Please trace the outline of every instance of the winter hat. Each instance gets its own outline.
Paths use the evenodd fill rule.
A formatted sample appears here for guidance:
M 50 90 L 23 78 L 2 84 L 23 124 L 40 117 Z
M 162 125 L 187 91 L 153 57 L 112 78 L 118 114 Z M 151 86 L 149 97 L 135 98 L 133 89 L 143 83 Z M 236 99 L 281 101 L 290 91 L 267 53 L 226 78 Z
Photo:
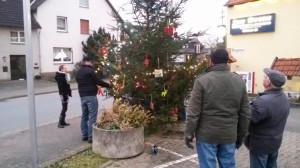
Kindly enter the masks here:
M 270 80 L 271 83 L 276 87 L 280 87 L 284 85 L 286 81 L 285 75 L 281 72 L 276 70 L 273 70 L 269 68 L 264 68 L 263 70 L 266 75 L 267 75 Z

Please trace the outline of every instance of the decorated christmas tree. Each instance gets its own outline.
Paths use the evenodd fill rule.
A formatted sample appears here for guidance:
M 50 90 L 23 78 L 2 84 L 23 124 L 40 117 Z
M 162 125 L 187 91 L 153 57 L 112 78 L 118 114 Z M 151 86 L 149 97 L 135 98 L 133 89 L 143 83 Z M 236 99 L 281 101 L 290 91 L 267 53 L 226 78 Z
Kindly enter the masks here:
M 198 62 L 195 54 L 186 55 L 182 52 L 183 46 L 187 45 L 188 39 L 178 34 L 176 30 L 180 25 L 179 20 L 185 4 L 188 0 L 180 0 L 175 3 L 167 0 L 131 0 L 132 12 L 134 15 L 134 22 L 131 23 L 127 22 L 121 24 L 117 29 L 122 31 L 120 39 L 118 42 L 101 28 L 90 37 L 84 45 L 84 52 L 98 60 L 97 70 L 101 70 L 101 68 L 105 68 L 109 69 L 110 78 L 113 88 L 110 94 L 116 97 L 120 97 L 128 101 L 133 104 L 138 104 L 148 109 L 154 114 L 168 116 L 176 116 L 180 109 L 184 109 L 184 100 L 189 96 L 195 77 L 202 73 L 207 66 L 206 62 Z M 180 63 L 175 61 L 177 57 L 184 55 L 185 61 Z M 104 48 L 108 52 L 103 52 Z

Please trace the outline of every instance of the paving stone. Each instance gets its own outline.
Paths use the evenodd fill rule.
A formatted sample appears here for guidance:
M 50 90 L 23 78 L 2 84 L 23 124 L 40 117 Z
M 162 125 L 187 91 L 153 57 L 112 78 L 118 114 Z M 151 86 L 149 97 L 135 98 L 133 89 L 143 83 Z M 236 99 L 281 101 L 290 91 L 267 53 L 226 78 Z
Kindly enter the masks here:
M 195 149 L 193 150 L 186 147 L 184 143 L 183 134 L 184 126 L 184 122 L 179 122 L 169 126 L 165 132 L 149 136 L 145 139 L 146 145 L 145 152 L 139 156 L 127 159 L 115 160 L 111 165 L 106 167 L 113 167 L 126 168 L 130 167 L 137 168 L 161 168 L 165 167 L 172 168 L 193 168 L 198 167 L 198 160 Z M 279 152 L 278 161 L 278 167 L 283 168 L 299 168 L 300 163 L 300 134 L 298 133 L 286 131 L 284 134 L 284 137 L 281 148 Z M 238 150 L 237 150 L 235 155 L 236 165 L 237 168 L 249 168 L 249 152 L 244 145 Z M 151 155 L 151 144 L 156 144 L 158 147 L 158 155 L 155 156 Z

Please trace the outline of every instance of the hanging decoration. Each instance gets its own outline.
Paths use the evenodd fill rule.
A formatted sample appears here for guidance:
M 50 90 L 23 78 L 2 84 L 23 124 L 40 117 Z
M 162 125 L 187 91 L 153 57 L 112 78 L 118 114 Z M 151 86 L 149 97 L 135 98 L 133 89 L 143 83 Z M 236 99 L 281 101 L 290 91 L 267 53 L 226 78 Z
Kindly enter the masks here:
M 97 94 L 103 96 L 105 95 L 103 93 L 101 87 L 98 86 L 98 90 Z
M 160 69 L 159 62 L 159 58 L 157 58 L 158 68 L 159 69 L 155 69 L 154 72 L 154 76 L 157 77 L 163 77 L 163 69 Z
M 168 91 L 165 86 L 165 83 L 164 85 L 164 89 L 162 93 L 161 94 L 162 97 L 166 97 Z
M 149 63 L 148 56 L 147 52 L 146 54 L 144 63 L 145 67 L 148 67 Z
M 106 47 L 102 47 L 102 54 L 105 55 L 109 52 L 108 51 Z
M 155 106 L 152 99 L 152 94 L 150 94 L 150 102 L 149 109 L 154 110 Z
M 170 25 L 170 19 L 168 19 L 167 24 L 164 28 L 164 32 L 167 36 L 171 36 L 172 37 L 174 33 L 174 27 Z

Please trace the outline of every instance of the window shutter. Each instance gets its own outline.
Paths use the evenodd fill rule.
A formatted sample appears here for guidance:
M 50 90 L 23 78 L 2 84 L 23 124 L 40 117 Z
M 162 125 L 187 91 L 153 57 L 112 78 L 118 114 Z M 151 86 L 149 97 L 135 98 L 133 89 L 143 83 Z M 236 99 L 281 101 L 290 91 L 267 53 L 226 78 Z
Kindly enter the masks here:
M 81 19 L 80 22 L 81 35 L 82 34 L 89 34 L 89 20 L 85 20 Z

